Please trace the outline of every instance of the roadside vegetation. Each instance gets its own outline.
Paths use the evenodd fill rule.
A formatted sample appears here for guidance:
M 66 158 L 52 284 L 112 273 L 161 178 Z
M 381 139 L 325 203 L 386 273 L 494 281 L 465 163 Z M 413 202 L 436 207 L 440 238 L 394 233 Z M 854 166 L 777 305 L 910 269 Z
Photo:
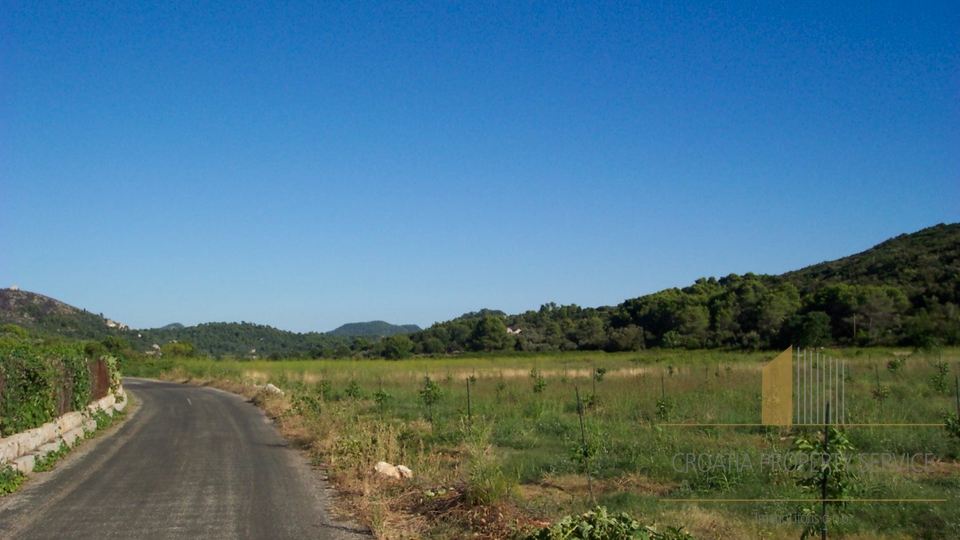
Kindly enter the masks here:
M 0 439 L 38 427 L 68 412 L 87 410 L 87 405 L 117 389 L 121 382 L 116 358 L 101 353 L 105 351 L 103 344 L 96 342 L 83 342 L 33 335 L 19 326 L 8 324 L 0 327 Z M 26 479 L 23 474 L 7 465 L 0 465 L 0 496 L 16 491 Z M 40 472 L 51 470 L 71 449 L 65 444 L 61 444 L 60 448 L 45 455 L 37 460 L 33 471 Z M 123 417 L 120 412 L 110 416 L 100 411 L 95 417 L 98 430 L 108 427 Z
M 800 538 L 805 526 L 762 523 L 757 515 L 816 515 L 816 505 L 799 502 L 676 502 L 663 499 L 818 499 L 815 476 L 723 467 L 677 471 L 673 457 L 679 453 L 750 455 L 756 470 L 762 453 L 787 452 L 822 444 L 823 430 L 815 426 L 773 427 L 755 426 L 677 426 L 673 423 L 758 423 L 760 418 L 760 366 L 776 354 L 767 352 L 654 350 L 628 353 L 581 352 L 500 356 L 479 355 L 407 360 L 243 362 L 176 360 L 159 368 L 165 378 L 220 386 L 246 395 L 276 418 L 287 436 L 324 468 L 344 495 L 342 506 L 381 538 L 511 537 L 601 507 L 613 514 L 625 512 L 660 535 L 672 530 L 697 538 Z M 832 434 L 837 448 L 847 453 L 930 454 L 930 472 L 892 471 L 838 475 L 829 488 L 846 499 L 944 499 L 949 502 L 847 502 L 829 507 L 829 513 L 850 518 L 830 528 L 832 538 L 941 538 L 950 531 L 960 531 L 960 467 L 960 443 L 949 426 L 841 427 Z M 887 349 L 849 349 L 825 352 L 847 359 L 846 414 L 848 423 L 939 423 L 958 409 L 955 395 L 940 382 L 957 372 L 958 349 L 913 352 Z M 380 460 L 411 467 L 415 478 L 405 481 L 379 479 L 371 469 Z M 283 396 L 257 388 L 269 382 L 284 390 Z M 878 387 L 887 391 L 879 400 Z

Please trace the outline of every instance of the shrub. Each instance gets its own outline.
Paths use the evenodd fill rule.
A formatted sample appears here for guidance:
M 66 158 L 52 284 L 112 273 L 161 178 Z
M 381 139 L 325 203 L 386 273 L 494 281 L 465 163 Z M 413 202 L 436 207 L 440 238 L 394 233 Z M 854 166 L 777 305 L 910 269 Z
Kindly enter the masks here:
M 80 348 L 57 345 L 41 347 L 20 344 L 15 346 L 0 348 L 0 436 L 7 436 L 37 427 L 70 410 L 81 410 L 89 403 L 91 396 L 91 378 L 86 358 Z
M 948 391 L 947 376 L 949 372 L 949 363 L 938 361 L 933 364 L 936 372 L 931 378 L 931 384 L 939 394 L 946 395 Z
M 943 413 L 942 418 L 944 420 L 945 428 L 950 436 L 960 439 L 960 416 L 949 413 Z
M 443 396 L 443 391 L 441 387 L 428 376 L 424 378 L 424 386 L 419 392 L 421 399 L 428 408 L 430 422 L 433 423 L 433 405 L 440 401 Z
M 695 540 L 691 535 L 683 531 L 683 527 L 677 528 L 670 527 L 664 532 L 658 532 L 652 527 L 641 526 L 638 522 L 625 513 L 610 515 L 605 507 L 599 505 L 597 508 L 578 516 L 566 516 L 553 526 L 547 527 L 529 536 L 524 540 Z
M 25 476 L 18 470 L 4 466 L 0 468 L 0 496 L 11 493 L 17 490 L 21 484 L 25 481 Z

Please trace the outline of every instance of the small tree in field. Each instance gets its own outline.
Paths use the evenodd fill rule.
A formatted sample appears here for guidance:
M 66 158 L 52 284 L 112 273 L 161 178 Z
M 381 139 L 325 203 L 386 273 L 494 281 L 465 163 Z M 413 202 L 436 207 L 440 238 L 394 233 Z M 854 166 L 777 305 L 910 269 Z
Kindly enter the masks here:
M 424 387 L 419 391 L 421 399 L 428 408 L 429 414 L 429 420 L 433 425 L 433 405 L 441 400 L 443 396 L 443 391 L 439 384 L 431 380 L 429 376 L 424 377 Z

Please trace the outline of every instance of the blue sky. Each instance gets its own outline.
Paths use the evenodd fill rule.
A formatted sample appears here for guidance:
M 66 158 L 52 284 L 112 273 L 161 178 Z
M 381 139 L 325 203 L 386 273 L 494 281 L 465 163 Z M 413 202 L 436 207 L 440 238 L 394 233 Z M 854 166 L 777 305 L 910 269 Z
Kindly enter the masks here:
M 485 307 L 516 313 L 551 302 L 598 306 L 728 273 L 778 273 L 862 251 L 892 236 L 960 218 L 960 6 L 955 2 L 632 2 L 248 2 L 9 2 L 0 7 L 0 286 L 18 285 L 137 327 L 245 320 L 297 331 L 328 331 L 346 322 L 380 319 L 424 326 Z

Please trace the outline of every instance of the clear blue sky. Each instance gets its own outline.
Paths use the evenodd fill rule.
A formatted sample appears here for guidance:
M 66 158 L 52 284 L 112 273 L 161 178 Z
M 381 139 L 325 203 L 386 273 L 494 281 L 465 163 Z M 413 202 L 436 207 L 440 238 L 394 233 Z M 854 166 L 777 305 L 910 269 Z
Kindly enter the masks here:
M 378 319 L 426 325 L 485 307 L 516 313 L 551 302 L 598 306 L 728 273 L 778 273 L 862 251 L 894 235 L 960 219 L 960 3 L 944 2 L 341 2 L 54 2 L 9 0 L 0 7 L 0 286 L 18 285 L 137 327 L 245 320 L 297 331 L 328 331 L 346 322 Z

